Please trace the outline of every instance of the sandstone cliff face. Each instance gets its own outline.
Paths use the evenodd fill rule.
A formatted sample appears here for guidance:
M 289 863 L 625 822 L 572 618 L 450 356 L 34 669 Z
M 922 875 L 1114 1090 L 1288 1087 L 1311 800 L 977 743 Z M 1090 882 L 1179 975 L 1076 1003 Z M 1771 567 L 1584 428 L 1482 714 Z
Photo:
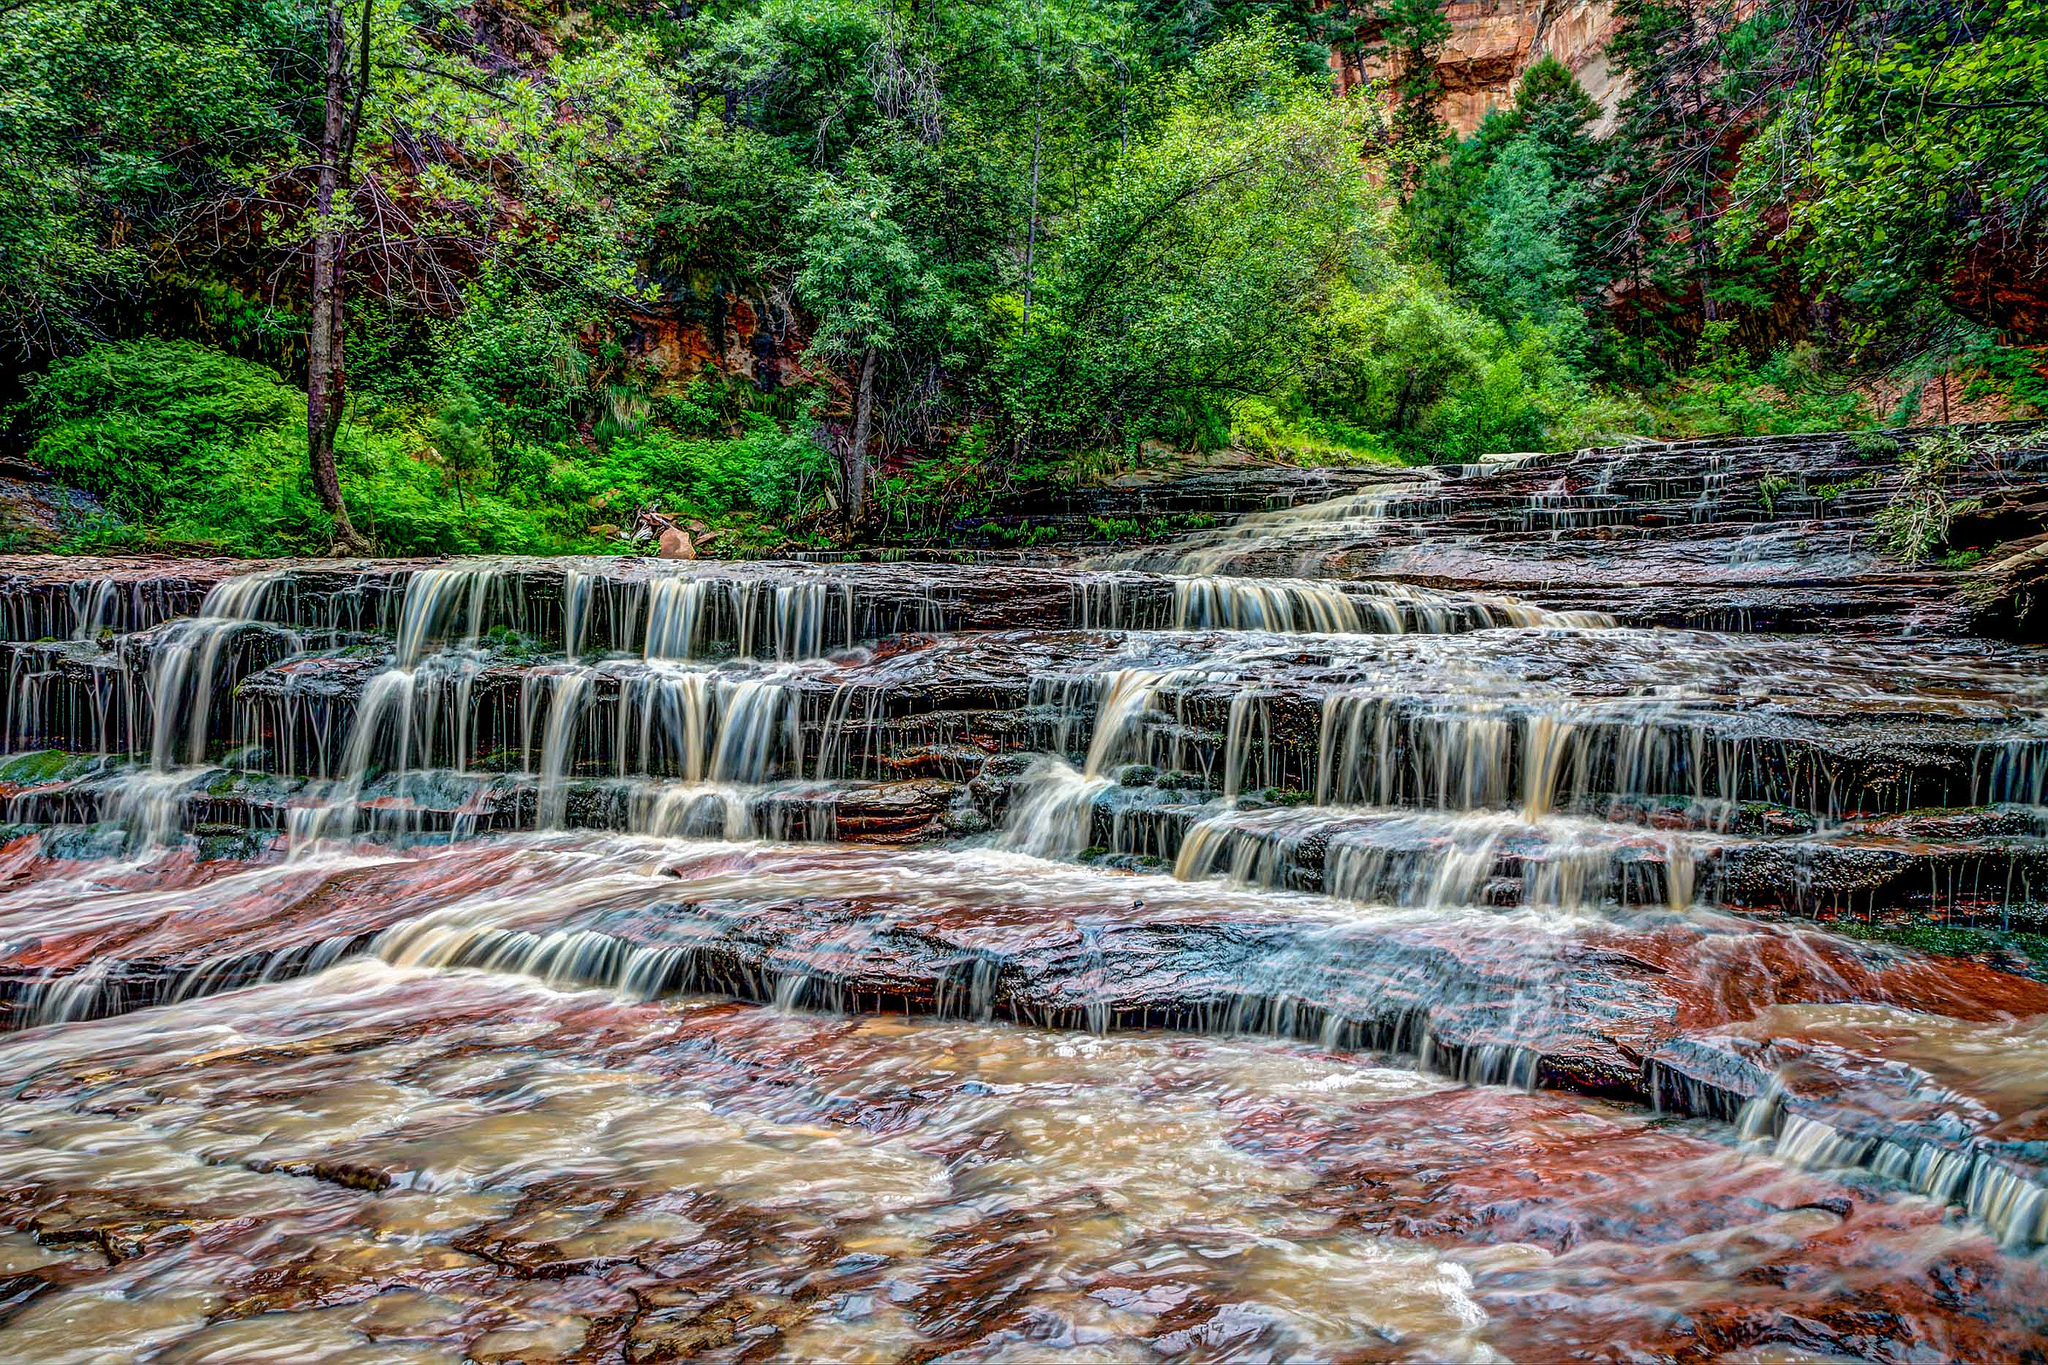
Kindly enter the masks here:
M 1619 76 L 1611 71 L 1605 48 L 1617 28 L 1610 0 L 1454 0 L 1444 10 L 1453 30 L 1438 59 L 1437 70 L 1444 92 L 1440 111 L 1447 124 L 1460 136 L 1472 133 L 1488 109 L 1512 102 L 1514 86 L 1524 71 L 1547 53 L 1563 63 L 1602 107 L 1605 115 L 1595 131 L 1608 132 L 1622 88 Z M 1383 61 L 1348 59 L 1342 53 L 1331 59 L 1341 87 L 1348 90 L 1363 81 L 1378 81 L 1385 73 Z
M 707 369 L 750 381 L 763 391 L 782 387 L 799 377 L 802 338 L 787 299 L 760 283 L 696 272 L 686 278 L 659 281 L 657 302 L 632 317 L 626 341 L 629 354 L 665 379 L 683 387 Z

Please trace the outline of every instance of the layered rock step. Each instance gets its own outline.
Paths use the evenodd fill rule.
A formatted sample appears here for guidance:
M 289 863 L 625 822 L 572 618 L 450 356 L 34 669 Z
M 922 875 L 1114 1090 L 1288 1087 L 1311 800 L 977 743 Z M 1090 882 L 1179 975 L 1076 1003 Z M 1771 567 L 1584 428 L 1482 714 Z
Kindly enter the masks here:
M 872 651 L 781 667 L 690 668 L 628 659 L 577 665 L 486 657 L 409 671 L 395 688 L 389 657 L 297 659 L 253 675 L 239 688 L 249 741 L 304 754 L 306 771 L 337 770 L 354 716 L 404 690 L 415 719 L 428 712 L 459 753 L 417 746 L 419 762 L 472 766 L 512 748 L 538 771 L 553 728 L 563 764 L 617 765 L 622 734 L 629 771 L 665 771 L 717 753 L 736 725 L 762 733 L 748 764 L 820 777 L 867 775 L 929 745 L 955 744 L 964 763 L 1007 749 L 1041 749 L 1209 775 L 1227 793 L 1258 786 L 1312 791 L 1329 801 L 1413 802 L 1457 808 L 1518 804 L 1545 811 L 1592 793 L 1772 802 L 1824 815 L 2038 799 L 2048 745 L 2048 685 L 2023 656 L 1976 649 L 1932 653 L 1651 632 L 1496 631 L 1445 637 L 1289 637 L 1246 632 L 1017 632 L 887 639 Z M 653 716 L 662 754 L 641 768 L 641 732 Z M 325 736 L 324 746 L 284 741 Z
M 371 647 L 295 656 L 245 674 L 210 725 L 236 739 L 228 769 L 25 760 L 1 772 L 16 821 L 114 821 L 141 830 L 234 824 L 335 833 L 577 826 L 682 833 L 934 838 L 1006 821 L 1024 848 L 1068 857 L 1094 847 L 1181 862 L 1190 830 L 1204 843 L 1182 870 L 1195 876 L 1256 862 L 1268 884 L 1412 901 L 1417 880 L 1484 901 L 1511 900 L 1560 875 L 1573 895 L 1688 904 L 1696 894 L 1741 905 L 1842 913 L 1901 903 L 2010 907 L 2031 916 L 2041 882 L 2044 681 L 2019 654 L 1957 646 L 1925 651 L 1649 632 L 1539 628 L 1434 636 L 1278 636 L 1249 632 L 1044 632 L 888 638 L 875 649 L 801 663 L 694 665 L 620 657 L 576 664 L 478 648 L 402 667 Z M 1981 817 L 1879 819 L 1942 804 L 1981 810 Z M 1400 806 L 1478 817 L 1418 825 Z M 1596 826 L 1545 827 L 1560 812 L 1598 818 Z M 242 671 L 229 650 L 210 666 L 222 678 Z M 1662 831 L 1686 826 L 1721 837 L 1675 840 Z M 1080 767 L 1030 759 L 1048 749 Z
M 1878 515 L 1937 462 L 1942 495 L 1959 510 L 1950 532 L 1954 544 L 1975 550 L 2005 542 L 2022 549 L 2048 532 L 2048 438 L 2037 423 L 2001 427 L 1730 439 L 1519 457 L 1474 470 L 1434 471 L 1318 506 L 1272 511 L 1176 543 L 1121 552 L 1094 561 L 1156 570 L 1404 582 L 1408 585 L 1516 596 L 1550 610 L 1603 612 L 1629 625 L 1748 631 L 1963 634 L 1978 628 L 2039 640 L 2042 622 L 2029 614 L 2041 566 L 2004 551 L 1977 562 L 1912 566 L 1892 557 Z
M 566 781 L 545 792 L 539 779 L 524 773 L 468 773 L 432 769 L 382 774 L 348 792 L 347 826 L 354 831 L 461 835 L 536 828 L 546 803 L 553 827 L 692 837 L 768 838 L 890 843 L 952 835 L 965 825 L 983 827 L 963 784 L 926 780 L 891 782 L 674 783 L 632 778 Z M 338 797 L 327 781 L 220 767 L 192 767 L 160 772 L 120 760 L 42 750 L 0 762 L 0 795 L 6 820 L 21 827 L 118 825 L 124 842 L 170 837 L 180 831 L 217 836 L 291 833 L 304 815 L 329 811 Z
M 2015 1246 L 2039 1242 L 2042 1191 L 2030 1116 L 2011 1107 L 2039 1087 L 2026 1053 L 1992 1047 L 2011 1018 L 2048 1013 L 2048 987 L 1997 972 L 1723 918 L 1640 915 L 1376 911 L 1310 896 L 1222 891 L 1157 878 L 1051 867 L 997 851 L 898 851 L 560 840 L 487 844 L 170 879 L 173 887 L 115 893 L 46 876 L 33 894 L 0 897 L 11 953 L 4 980 L 16 1027 L 98 1017 L 303 975 L 360 956 L 410 968 L 479 970 L 651 1000 L 702 992 L 829 1011 L 1006 1020 L 1093 1032 L 1157 1029 L 1266 1034 L 1402 1055 L 1463 1080 L 1559 1087 L 1729 1119 L 1814 1164 L 1872 1166 L 1976 1213 Z M 1942 1089 L 1908 1086 L 1919 1106 L 1882 1102 L 1900 1072 L 1888 1053 L 1863 1070 L 1833 1061 L 1804 1081 L 1786 1065 L 1826 1042 L 1826 1028 L 1864 1028 L 1910 1059 L 1915 1044 L 1944 1058 Z M 1795 1031 L 1777 1002 L 1802 998 L 1818 984 L 1860 1006 L 1811 1008 L 1815 1023 Z M 1788 1113 L 1842 1135 L 1844 1149 L 1798 1150 Z M 1929 1175 L 1931 1133 L 1969 1176 Z M 1939 1117 L 1955 1095 L 1976 1095 L 1960 1116 Z

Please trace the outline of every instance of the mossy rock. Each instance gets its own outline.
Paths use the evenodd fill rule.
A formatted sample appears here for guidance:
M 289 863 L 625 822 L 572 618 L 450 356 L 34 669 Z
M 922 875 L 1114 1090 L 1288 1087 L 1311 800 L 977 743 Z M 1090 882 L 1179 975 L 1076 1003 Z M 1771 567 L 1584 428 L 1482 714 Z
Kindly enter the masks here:
M 13 756 L 0 763 L 0 783 L 21 786 L 27 786 L 78 778 L 100 771 L 109 761 L 101 756 L 84 756 L 60 750 L 38 750 Z

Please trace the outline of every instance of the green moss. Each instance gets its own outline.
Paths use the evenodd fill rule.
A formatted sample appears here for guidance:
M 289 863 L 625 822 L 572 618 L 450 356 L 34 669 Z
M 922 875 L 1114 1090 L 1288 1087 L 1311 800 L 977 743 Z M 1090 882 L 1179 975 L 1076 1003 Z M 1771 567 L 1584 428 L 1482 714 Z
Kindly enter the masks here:
M 1887 943 L 1935 956 L 1962 957 L 1986 962 L 2001 970 L 2048 981 L 2048 934 L 1998 929 L 1962 927 L 1918 920 L 1909 922 L 1881 922 L 1835 921 L 1826 926 L 1833 932 L 1864 941 Z
M 1873 470 L 1854 478 L 1816 485 L 1813 490 L 1814 495 L 1823 501 L 1832 501 L 1847 492 L 1865 490 L 1876 487 L 1880 479 L 1881 471 Z
M 0 783 L 26 786 L 77 777 L 96 770 L 103 762 L 98 758 L 78 755 L 59 750 L 42 750 L 16 755 L 0 763 Z

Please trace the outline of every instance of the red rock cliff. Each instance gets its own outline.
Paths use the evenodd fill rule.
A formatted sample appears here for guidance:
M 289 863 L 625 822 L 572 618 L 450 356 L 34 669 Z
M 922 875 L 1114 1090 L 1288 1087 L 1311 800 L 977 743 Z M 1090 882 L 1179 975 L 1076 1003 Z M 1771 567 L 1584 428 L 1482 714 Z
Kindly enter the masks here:
M 1565 65 L 1610 116 L 1621 93 L 1620 79 L 1610 71 L 1605 49 L 1616 28 L 1611 0 L 1453 0 L 1444 9 L 1452 31 L 1439 56 L 1436 67 L 1444 92 L 1440 112 L 1449 126 L 1461 136 L 1471 133 L 1488 109 L 1511 102 L 1515 84 L 1528 67 L 1548 53 Z M 1339 53 L 1331 59 L 1342 89 L 1383 76 L 1384 63 Z

